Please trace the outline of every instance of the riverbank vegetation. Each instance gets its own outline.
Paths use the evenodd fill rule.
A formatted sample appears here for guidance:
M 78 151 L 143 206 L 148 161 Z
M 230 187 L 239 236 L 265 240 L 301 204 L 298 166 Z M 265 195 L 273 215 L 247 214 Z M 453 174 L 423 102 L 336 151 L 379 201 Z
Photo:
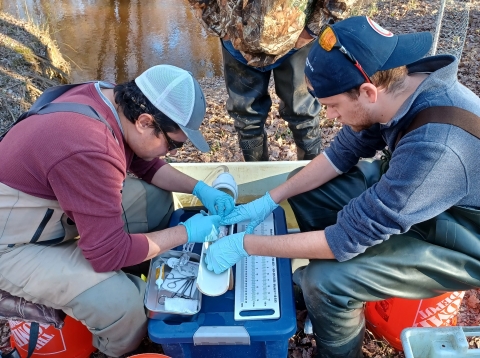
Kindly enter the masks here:
M 62 56 L 58 47 L 50 35 L 47 26 L 37 24 L 32 21 L 22 21 L 0 11 L 0 132 L 23 112 L 27 110 L 34 101 L 46 88 L 60 84 L 69 82 L 70 65 Z

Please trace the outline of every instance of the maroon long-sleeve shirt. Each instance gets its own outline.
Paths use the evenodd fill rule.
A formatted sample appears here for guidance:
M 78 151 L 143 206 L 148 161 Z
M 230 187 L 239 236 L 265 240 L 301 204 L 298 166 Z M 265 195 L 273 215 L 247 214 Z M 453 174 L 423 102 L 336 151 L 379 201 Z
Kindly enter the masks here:
M 0 144 L 0 182 L 18 190 L 37 197 L 58 201 L 63 210 L 76 223 L 80 236 L 79 247 L 96 272 L 112 271 L 142 262 L 148 254 L 148 241 L 144 234 L 129 234 L 124 231 L 122 218 L 121 195 L 122 184 L 128 170 L 149 183 L 156 171 L 166 163 L 159 159 L 147 162 L 135 156 L 124 140 L 115 118 L 109 107 L 102 100 L 93 84 L 85 84 L 74 88 L 58 98 L 55 102 L 74 102 L 90 105 L 109 122 L 119 143 L 114 138 L 107 126 L 101 122 L 75 113 L 66 112 L 32 116 L 15 125 Z

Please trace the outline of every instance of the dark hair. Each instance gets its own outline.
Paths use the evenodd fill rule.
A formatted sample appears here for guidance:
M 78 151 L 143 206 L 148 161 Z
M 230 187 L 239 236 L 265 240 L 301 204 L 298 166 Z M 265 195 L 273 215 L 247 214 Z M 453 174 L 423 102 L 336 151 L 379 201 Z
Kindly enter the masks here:
M 408 75 L 408 71 L 406 66 L 400 66 L 395 68 L 383 71 L 379 71 L 374 74 L 371 78 L 372 83 L 377 87 L 385 89 L 386 93 L 393 93 L 394 95 L 403 91 L 405 83 L 405 79 Z M 360 85 L 346 92 L 349 97 L 354 100 L 357 99 L 360 93 Z
M 165 114 L 155 107 L 145 96 L 137 86 L 134 80 L 116 85 L 114 88 L 115 103 L 122 109 L 124 115 L 131 123 L 135 123 L 139 116 L 144 113 L 152 115 L 154 119 L 151 127 L 154 129 L 154 133 L 157 137 L 161 131 L 168 132 L 174 132 L 180 129 L 177 123 L 176 123 Z

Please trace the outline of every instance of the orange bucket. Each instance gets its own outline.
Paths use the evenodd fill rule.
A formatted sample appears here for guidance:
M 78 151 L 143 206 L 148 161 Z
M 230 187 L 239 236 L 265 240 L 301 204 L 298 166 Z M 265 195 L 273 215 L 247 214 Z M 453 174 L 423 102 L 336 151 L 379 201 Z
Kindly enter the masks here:
M 91 353 L 97 350 L 92 346 L 92 334 L 81 322 L 76 320 L 69 316 L 66 316 L 63 328 L 59 330 L 49 325 L 40 325 L 37 343 L 32 358 L 89 358 Z M 27 357 L 30 328 L 30 323 L 21 321 L 9 321 L 11 332 L 11 345 L 16 348 L 22 358 Z
M 414 300 L 395 298 L 374 302 L 367 302 L 365 308 L 365 315 L 367 323 L 367 328 L 378 338 L 387 340 L 392 347 L 398 350 L 403 350 L 400 338 L 400 334 L 404 328 L 413 327 L 429 327 L 456 326 L 457 322 L 457 316 L 465 291 L 458 292 L 448 292 L 436 297 L 422 300 Z

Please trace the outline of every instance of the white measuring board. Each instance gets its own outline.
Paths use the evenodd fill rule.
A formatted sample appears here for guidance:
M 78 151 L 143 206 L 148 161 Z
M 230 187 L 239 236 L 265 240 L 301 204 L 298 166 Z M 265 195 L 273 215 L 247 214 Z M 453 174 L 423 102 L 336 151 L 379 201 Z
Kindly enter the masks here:
M 278 288 L 278 275 L 277 262 L 275 257 L 256 256 L 251 256 L 241 260 L 236 265 L 236 273 L 234 315 L 234 319 L 238 321 L 249 320 L 278 319 L 280 315 Z M 270 214 L 263 222 L 255 228 L 254 234 L 259 235 L 274 235 L 274 225 L 273 214 Z M 248 221 L 237 224 L 237 232 L 244 232 L 249 221 Z

